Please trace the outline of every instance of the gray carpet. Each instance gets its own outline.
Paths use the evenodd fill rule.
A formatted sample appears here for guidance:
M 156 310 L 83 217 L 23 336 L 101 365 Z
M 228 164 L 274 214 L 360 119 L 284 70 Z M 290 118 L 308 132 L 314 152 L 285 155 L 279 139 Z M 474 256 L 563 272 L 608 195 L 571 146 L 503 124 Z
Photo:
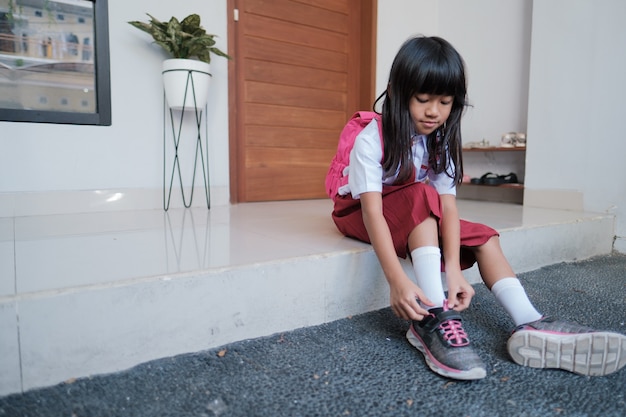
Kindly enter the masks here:
M 407 322 L 397 319 L 388 308 L 322 325 L 236 343 L 212 350 L 153 361 L 119 373 L 83 379 L 0 399 L 0 416 L 62 416 L 71 417 L 124 416 L 220 417 L 241 416 L 626 416 L 626 369 L 605 377 L 585 377 L 558 370 L 537 370 L 516 365 L 509 359 L 505 345 L 513 325 L 484 285 L 475 285 L 476 296 L 470 309 L 464 313 L 465 325 L 476 350 L 487 365 L 488 377 L 479 381 L 463 382 L 444 379 L 428 370 L 421 355 L 405 341 Z M 555 265 L 520 275 L 530 297 L 540 311 L 589 326 L 626 333 L 626 255 L 614 255 L 573 263 Z

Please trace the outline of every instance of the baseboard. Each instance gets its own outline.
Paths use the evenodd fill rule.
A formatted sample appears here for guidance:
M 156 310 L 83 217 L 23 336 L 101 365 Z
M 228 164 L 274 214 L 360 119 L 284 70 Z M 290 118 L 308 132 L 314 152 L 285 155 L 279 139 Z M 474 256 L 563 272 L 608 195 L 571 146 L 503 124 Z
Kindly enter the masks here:
M 584 197 L 582 192 L 575 190 L 549 189 L 532 189 L 526 188 L 524 191 L 524 196 L 523 205 L 529 207 L 534 207 L 580 211 L 584 211 Z
M 0 217 L 12 217 L 99 212 L 108 211 L 143 210 L 164 209 L 164 191 L 160 189 L 122 189 L 86 190 L 32 192 L 0 193 Z M 229 187 L 211 187 L 209 199 L 210 207 L 229 205 Z M 191 207 L 207 207 L 207 200 L 203 187 L 195 187 Z M 169 208 L 182 208 L 183 204 L 180 189 L 173 189 L 171 196 Z M 190 190 L 186 190 L 187 200 Z

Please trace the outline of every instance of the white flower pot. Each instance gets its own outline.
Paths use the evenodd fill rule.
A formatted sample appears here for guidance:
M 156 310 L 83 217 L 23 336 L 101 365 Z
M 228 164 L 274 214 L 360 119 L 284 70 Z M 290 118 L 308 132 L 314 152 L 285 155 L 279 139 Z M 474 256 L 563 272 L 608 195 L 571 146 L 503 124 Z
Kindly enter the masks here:
M 186 110 L 203 109 L 207 102 L 211 75 L 210 74 L 210 64 L 201 61 L 188 59 L 170 59 L 163 62 L 162 70 L 165 93 L 167 104 L 171 109 Z

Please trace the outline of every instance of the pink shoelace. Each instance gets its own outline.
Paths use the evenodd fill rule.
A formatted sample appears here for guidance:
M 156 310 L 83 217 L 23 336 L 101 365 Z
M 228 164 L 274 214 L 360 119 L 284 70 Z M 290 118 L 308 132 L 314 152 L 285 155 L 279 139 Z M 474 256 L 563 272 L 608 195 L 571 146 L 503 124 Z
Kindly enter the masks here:
M 449 343 L 453 347 L 461 347 L 469 345 L 469 339 L 467 335 L 462 326 L 461 321 L 452 319 L 443 322 L 438 326 L 443 336 L 443 339 Z

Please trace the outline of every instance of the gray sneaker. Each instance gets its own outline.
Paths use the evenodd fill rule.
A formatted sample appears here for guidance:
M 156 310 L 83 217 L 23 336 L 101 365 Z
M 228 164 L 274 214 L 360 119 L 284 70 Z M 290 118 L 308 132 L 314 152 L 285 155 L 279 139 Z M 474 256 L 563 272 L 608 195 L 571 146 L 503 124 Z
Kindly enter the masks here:
M 408 341 L 422 353 L 429 368 L 437 374 L 454 379 L 465 380 L 483 379 L 486 375 L 486 369 L 482 361 L 470 346 L 470 341 L 462 326 L 461 316 L 457 311 L 440 308 L 430 310 L 430 315 L 425 317 L 421 322 L 413 321 L 406 335 Z
M 626 365 L 626 336 L 615 332 L 601 331 L 548 317 L 517 327 L 509 339 L 507 345 L 509 354 L 515 362 L 521 365 L 536 368 L 557 368 L 583 375 L 594 376 L 603 376 L 617 371 Z

